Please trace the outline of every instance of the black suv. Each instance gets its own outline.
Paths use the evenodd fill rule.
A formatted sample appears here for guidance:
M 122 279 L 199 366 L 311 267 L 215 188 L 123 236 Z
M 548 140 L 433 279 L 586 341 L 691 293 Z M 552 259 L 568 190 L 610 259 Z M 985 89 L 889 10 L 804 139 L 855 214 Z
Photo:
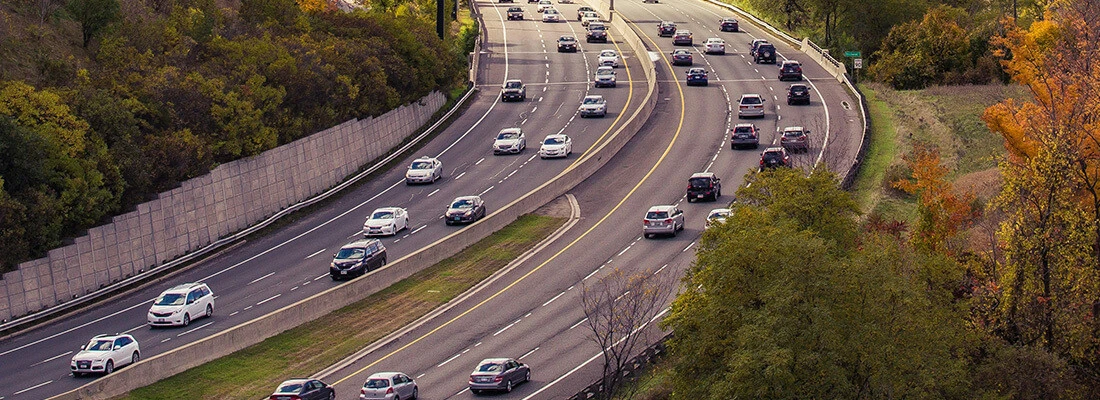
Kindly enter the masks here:
M 575 38 L 569 35 L 564 35 L 559 38 L 557 42 L 557 46 L 558 52 L 575 52 L 578 50 L 577 46 L 577 42 Z
M 507 9 L 507 20 L 524 20 L 524 10 L 520 7 L 511 7 Z
M 787 95 L 787 105 L 800 104 L 809 105 L 811 101 L 810 96 L 810 90 L 808 86 L 804 84 L 793 84 L 788 88 Z
M 590 23 L 587 29 L 586 38 L 586 42 L 590 43 L 593 42 L 600 42 L 607 43 L 607 36 L 606 27 L 601 23 Z
M 776 64 L 776 51 L 774 45 L 767 43 L 760 43 L 754 52 L 754 62 L 758 64 L 765 63 Z
M 721 195 L 721 187 L 720 180 L 713 172 L 702 172 L 693 174 L 689 179 L 687 190 L 687 199 L 689 203 L 697 200 L 707 199 L 716 201 Z
M 511 100 L 522 101 L 526 100 L 526 92 L 525 85 L 517 79 L 506 80 L 502 86 L 501 95 L 501 101 L 507 102 Z
M 658 24 L 658 35 L 662 37 L 670 37 L 674 35 L 677 28 L 675 23 L 670 21 L 663 21 Z
M 782 62 L 778 76 L 779 81 L 790 79 L 801 81 L 803 79 L 802 72 L 802 66 L 798 61 L 790 60 L 786 60 Z
M 379 239 L 365 239 L 344 245 L 335 255 L 330 267 L 330 275 L 333 280 L 341 280 L 359 276 L 382 267 L 387 263 L 386 249 Z
M 762 171 L 769 168 L 790 167 L 790 159 L 788 154 L 783 147 L 769 147 L 762 152 L 760 162 L 759 170 Z

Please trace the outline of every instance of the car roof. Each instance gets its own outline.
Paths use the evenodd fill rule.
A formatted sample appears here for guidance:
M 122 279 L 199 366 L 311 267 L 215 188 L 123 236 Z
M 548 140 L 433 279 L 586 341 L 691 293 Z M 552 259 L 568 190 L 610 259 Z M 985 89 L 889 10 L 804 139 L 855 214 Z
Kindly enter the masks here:
M 651 206 L 648 211 L 649 212 L 660 212 L 662 211 L 667 212 L 672 210 L 676 207 L 672 205 L 658 205 L 654 206 Z
M 752 123 L 739 123 L 735 125 L 735 128 L 740 127 L 746 127 L 755 128 L 755 125 Z
M 429 156 L 422 156 L 415 160 L 418 161 L 433 161 L 437 160 L 433 157 Z
M 384 212 L 386 211 L 395 212 L 403 209 L 399 207 L 381 207 L 376 209 L 375 208 L 374 212 Z
M 678 35 L 683 34 L 688 34 L 692 33 L 688 30 L 679 30 L 675 33 Z
M 732 212 L 732 209 L 728 208 L 717 208 L 709 211 L 708 214 L 710 214 L 718 212 Z
M 808 86 L 805 84 L 793 84 L 788 88 L 804 88 L 808 89 Z
M 688 70 L 688 73 L 707 72 L 706 71 L 704 68 L 700 67 L 693 67 Z
M 480 198 L 481 197 L 472 195 L 473 196 L 464 196 L 456 197 L 451 203 L 456 202 L 460 200 L 480 200 Z
M 107 339 L 112 340 L 116 339 L 120 337 L 124 337 L 133 338 L 131 335 L 122 333 L 123 334 L 118 333 L 114 334 L 99 334 L 94 336 L 89 340 L 102 339 Z
M 686 49 L 676 49 L 672 52 L 675 53 L 690 53 L 690 51 Z
M 762 97 L 758 94 L 743 94 L 742 93 L 741 98 L 745 98 L 758 97 L 756 98 Z
M 575 40 L 575 38 L 571 35 L 563 35 L 558 39 L 561 40 Z
M 791 126 L 793 127 L 788 127 L 784 128 L 784 132 L 793 131 L 804 131 L 804 128 L 800 126 Z
M 546 139 L 555 138 L 567 138 L 568 136 L 564 134 L 550 134 L 546 136 L 544 140 Z
M 172 292 L 177 291 L 188 291 L 196 287 L 203 286 L 204 284 L 200 282 L 191 282 L 179 284 L 175 286 L 164 291 L 164 293 Z
M 377 372 L 379 373 L 374 373 L 369 376 L 368 379 L 385 378 L 391 378 L 398 375 L 403 373 L 397 372 Z
M 477 364 L 480 365 L 488 363 L 501 363 L 513 360 L 510 358 L 487 358 L 482 360 Z
M 603 99 L 603 96 L 601 95 L 589 95 L 585 96 L 585 99 Z
M 377 239 L 360 239 L 353 242 L 343 245 L 340 249 L 349 248 L 357 248 L 366 247 L 375 242 L 381 242 Z
M 509 79 L 504 82 L 506 83 L 517 82 L 521 83 L 523 82 L 519 79 Z
M 723 39 L 715 37 L 714 37 L 706 39 L 708 42 L 713 41 L 724 41 Z
M 783 147 L 769 147 L 764 150 L 764 153 L 775 152 L 785 152 Z
M 499 133 L 522 133 L 522 132 L 521 128 L 515 127 L 511 127 L 513 128 L 505 128 L 500 130 Z
M 798 64 L 796 65 L 801 65 L 801 63 L 799 61 L 795 60 L 785 60 L 781 63 L 785 65 L 791 64 L 789 65 L 791 65 Z
M 714 173 L 712 172 L 698 172 L 692 174 L 689 179 L 698 178 L 714 178 L 716 177 Z
M 724 18 L 724 21 L 736 21 L 736 19 L 731 17 L 728 17 Z

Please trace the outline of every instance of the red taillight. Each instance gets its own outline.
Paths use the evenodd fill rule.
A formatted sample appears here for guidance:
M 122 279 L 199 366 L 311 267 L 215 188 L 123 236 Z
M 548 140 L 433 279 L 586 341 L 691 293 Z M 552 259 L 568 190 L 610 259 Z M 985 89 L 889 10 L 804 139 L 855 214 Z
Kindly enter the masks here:
M 389 387 L 386 392 L 387 396 L 389 394 L 393 394 L 394 392 L 394 391 L 393 387 Z
M 672 219 L 667 219 L 663 222 L 667 224 L 668 224 L 672 223 Z
M 364 395 L 366 394 L 366 390 L 365 388 L 361 388 L 361 394 L 365 394 Z
M 494 383 L 495 382 L 500 382 L 504 379 L 503 378 L 502 376 L 497 376 L 493 378 Z
M 649 220 L 645 220 L 645 218 L 643 221 L 644 225 L 648 225 L 650 221 Z
M 739 108 L 742 109 L 747 109 L 751 107 L 744 105 L 740 105 Z

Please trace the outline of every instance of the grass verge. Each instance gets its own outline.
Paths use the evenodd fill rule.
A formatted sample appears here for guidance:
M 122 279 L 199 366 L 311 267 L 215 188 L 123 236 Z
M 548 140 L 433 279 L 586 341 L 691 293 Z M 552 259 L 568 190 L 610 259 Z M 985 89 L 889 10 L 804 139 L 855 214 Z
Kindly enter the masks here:
M 866 97 L 869 107 L 872 131 L 861 169 L 856 179 L 854 187 L 856 199 L 861 208 L 865 213 L 870 212 L 873 206 L 878 203 L 882 196 L 883 181 L 888 168 L 898 157 L 898 148 L 897 131 L 895 127 L 892 112 L 888 105 L 878 97 L 878 92 L 873 88 L 866 85 L 860 85 L 860 90 Z
M 269 394 L 278 383 L 287 378 L 298 376 L 307 376 L 336 362 L 435 309 L 489 276 L 547 237 L 565 222 L 565 217 L 530 214 L 521 217 L 511 224 L 459 253 L 392 286 L 321 318 L 292 329 L 235 353 L 131 392 L 123 399 L 180 398 L 226 399 L 231 398 L 261 398 Z M 384 325 L 368 315 L 388 314 L 390 318 Z

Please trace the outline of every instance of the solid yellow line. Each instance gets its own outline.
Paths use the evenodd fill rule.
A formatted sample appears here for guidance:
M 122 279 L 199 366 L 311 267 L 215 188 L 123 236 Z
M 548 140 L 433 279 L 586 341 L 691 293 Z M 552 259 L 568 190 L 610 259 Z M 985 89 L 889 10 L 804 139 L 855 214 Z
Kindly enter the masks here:
M 576 158 L 565 170 L 569 170 L 585 159 L 585 156 L 598 147 L 600 143 L 616 126 L 624 115 L 628 114 L 628 108 L 631 104 L 633 93 L 633 81 L 629 65 L 622 57 L 623 53 L 618 43 L 616 43 L 608 32 L 608 37 L 612 42 L 620 55 L 624 65 L 628 80 L 628 97 L 627 101 L 619 114 L 608 129 L 587 149 Z M 640 60 L 640 56 L 636 55 Z
M 673 137 L 657 161 L 642 178 L 620 201 L 591 227 L 567 245 L 552 256 L 502 289 L 456 316 L 421 336 L 348 375 L 334 382 L 333 385 L 337 385 L 369 369 L 400 352 L 430 336 L 504 293 L 551 262 L 586 237 L 606 220 L 627 201 L 654 172 L 665 159 L 676 142 L 681 132 L 685 116 L 683 89 L 679 81 L 675 81 L 680 97 L 681 110 L 678 125 Z M 671 71 L 672 69 L 669 60 L 662 53 L 662 58 Z M 651 38 L 643 33 L 648 39 L 656 45 Z M 638 26 L 629 20 L 624 18 L 629 23 Z

